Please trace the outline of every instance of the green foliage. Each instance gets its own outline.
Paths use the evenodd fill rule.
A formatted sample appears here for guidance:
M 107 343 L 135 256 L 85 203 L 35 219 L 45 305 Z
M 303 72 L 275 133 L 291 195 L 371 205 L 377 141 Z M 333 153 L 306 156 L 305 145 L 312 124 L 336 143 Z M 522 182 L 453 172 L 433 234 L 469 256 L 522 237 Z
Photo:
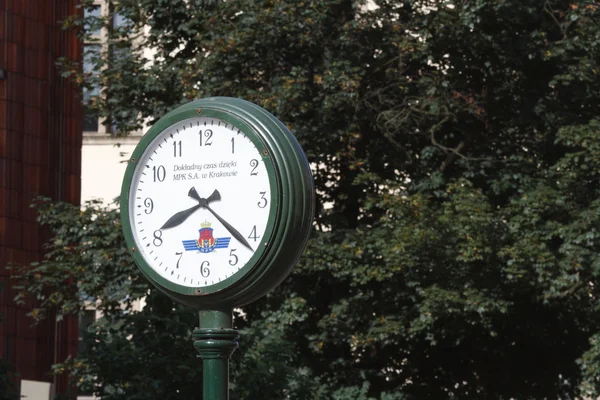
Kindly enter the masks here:
M 201 400 L 202 386 L 201 365 L 192 346 L 191 331 L 195 317 L 194 311 L 177 305 L 169 299 L 153 290 L 146 298 L 147 304 L 142 311 L 119 316 L 111 320 L 102 318 L 92 325 L 84 339 L 87 345 L 85 350 L 75 358 L 71 358 L 54 367 L 56 373 L 69 372 L 78 388 L 88 393 L 93 392 L 103 399 L 116 400 L 134 400 L 150 398 L 172 400 L 184 398 Z
M 14 276 L 18 277 L 19 283 L 14 286 L 18 291 L 16 299 L 17 303 L 23 303 L 27 296 L 34 296 L 40 306 L 29 313 L 36 320 L 44 318 L 47 310 L 56 310 L 59 319 L 66 314 L 76 314 L 92 303 L 108 318 L 118 317 L 131 308 L 132 302 L 144 296 L 148 289 L 148 282 L 140 277 L 123 243 L 119 213 L 115 207 L 104 206 L 98 201 L 89 201 L 83 208 L 66 203 L 52 203 L 48 198 L 40 198 L 31 206 L 38 209 L 39 215 L 38 222 L 48 227 L 52 234 L 52 238 L 45 246 L 45 258 L 28 266 L 14 266 Z
M 510 399 L 574 398 L 600 395 L 599 316 L 600 233 L 600 167 L 600 8 L 592 3 L 555 0 L 400 1 L 376 0 L 372 8 L 353 0 L 253 0 L 225 1 L 185 0 L 114 1 L 112 9 L 129 19 L 124 29 L 108 28 L 110 45 L 126 47 L 119 57 L 100 58 L 96 75 L 70 70 L 77 80 L 107 83 L 106 96 L 97 102 L 98 112 L 126 132 L 188 100 L 213 95 L 242 97 L 261 105 L 283 120 L 297 135 L 313 164 L 319 202 L 315 230 L 307 251 L 293 275 L 267 297 L 245 307 L 235 324 L 243 333 L 240 349 L 234 354 L 232 398 L 237 399 Z M 135 389 L 150 399 L 173 395 L 176 368 L 190 344 L 181 309 L 173 311 L 174 322 L 156 318 L 149 308 L 138 314 L 124 314 L 107 293 L 129 292 L 132 299 L 144 292 L 120 243 L 116 212 L 97 209 L 80 215 L 62 207 L 49 221 L 60 243 L 50 245 L 44 276 L 26 275 L 23 290 L 66 312 L 77 311 L 78 290 L 99 298 L 108 318 L 119 322 L 109 328 L 96 327 L 96 356 L 85 355 L 89 369 L 72 371 L 83 381 L 96 377 L 97 391 L 111 399 L 132 398 Z M 96 220 L 102 224 L 98 247 L 85 248 Z M 156 390 L 149 393 L 145 372 L 156 368 L 169 373 L 155 375 Z M 164 356 L 152 340 L 166 337 Z M 59 250 L 63 243 L 75 243 L 78 252 Z M 100 243 L 113 238 L 105 249 L 108 259 L 103 261 Z M 74 277 L 61 293 L 55 293 L 67 276 Z M 143 57 L 144 47 L 156 50 L 150 61 Z M 187 366 L 188 379 L 197 376 L 192 361 Z M 124 364 L 135 374 L 114 374 Z M 77 274 L 77 265 L 94 273 Z

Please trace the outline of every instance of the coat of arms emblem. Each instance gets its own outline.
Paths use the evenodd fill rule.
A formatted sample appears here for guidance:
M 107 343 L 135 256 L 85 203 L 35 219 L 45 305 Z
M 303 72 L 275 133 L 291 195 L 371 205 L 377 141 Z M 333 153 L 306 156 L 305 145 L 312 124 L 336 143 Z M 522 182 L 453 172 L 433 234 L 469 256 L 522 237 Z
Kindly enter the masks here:
M 203 253 L 210 253 L 216 249 L 228 247 L 231 237 L 219 238 L 214 238 L 213 233 L 213 228 L 211 228 L 211 223 L 207 222 L 200 223 L 201 228 L 199 231 L 199 238 L 196 240 L 186 240 L 182 241 L 185 251 L 199 251 Z

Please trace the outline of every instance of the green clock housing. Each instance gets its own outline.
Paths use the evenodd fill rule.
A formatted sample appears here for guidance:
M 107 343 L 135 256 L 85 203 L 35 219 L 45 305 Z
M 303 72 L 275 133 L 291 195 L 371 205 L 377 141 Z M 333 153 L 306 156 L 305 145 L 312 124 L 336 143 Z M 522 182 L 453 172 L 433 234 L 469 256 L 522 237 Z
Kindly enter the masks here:
M 262 108 L 245 100 L 223 97 L 215 97 L 190 102 L 165 115 L 143 136 L 129 160 L 122 187 L 120 208 L 124 235 L 130 252 L 141 271 L 154 285 L 176 301 L 202 309 L 229 309 L 254 301 L 279 284 L 293 269 L 305 247 L 312 227 L 315 199 L 315 191 L 309 164 L 303 151 L 293 135 L 282 122 Z

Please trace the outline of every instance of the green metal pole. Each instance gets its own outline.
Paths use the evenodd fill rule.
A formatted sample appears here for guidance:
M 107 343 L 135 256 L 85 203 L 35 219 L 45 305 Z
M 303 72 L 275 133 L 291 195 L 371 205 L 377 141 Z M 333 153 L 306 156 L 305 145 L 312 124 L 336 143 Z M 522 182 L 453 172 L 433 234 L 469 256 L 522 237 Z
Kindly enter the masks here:
M 237 338 L 239 337 L 238 332 L 232 328 L 232 312 L 230 308 L 226 310 L 200 310 L 199 315 L 200 327 L 193 330 L 194 346 L 203 360 L 203 400 L 228 400 L 229 380 L 229 359 L 238 346 Z

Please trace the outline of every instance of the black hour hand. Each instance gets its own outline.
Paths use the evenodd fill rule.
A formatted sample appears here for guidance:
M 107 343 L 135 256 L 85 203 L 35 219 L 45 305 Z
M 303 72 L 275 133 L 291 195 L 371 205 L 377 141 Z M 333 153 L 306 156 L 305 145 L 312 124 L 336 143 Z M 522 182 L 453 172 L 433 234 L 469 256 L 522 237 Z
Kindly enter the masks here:
M 185 210 L 178 212 L 171 217 L 165 223 L 160 229 L 167 229 L 175 227 L 182 223 L 198 209 L 204 207 L 208 207 L 209 203 L 220 200 L 220 193 L 216 190 L 206 199 L 200 198 L 193 186 L 188 192 L 188 196 L 193 198 L 199 202 L 199 204 Z
M 185 221 L 188 217 L 202 206 L 198 204 L 190 208 L 179 212 L 175 214 L 170 218 L 166 222 L 160 229 L 168 229 L 179 225 Z

